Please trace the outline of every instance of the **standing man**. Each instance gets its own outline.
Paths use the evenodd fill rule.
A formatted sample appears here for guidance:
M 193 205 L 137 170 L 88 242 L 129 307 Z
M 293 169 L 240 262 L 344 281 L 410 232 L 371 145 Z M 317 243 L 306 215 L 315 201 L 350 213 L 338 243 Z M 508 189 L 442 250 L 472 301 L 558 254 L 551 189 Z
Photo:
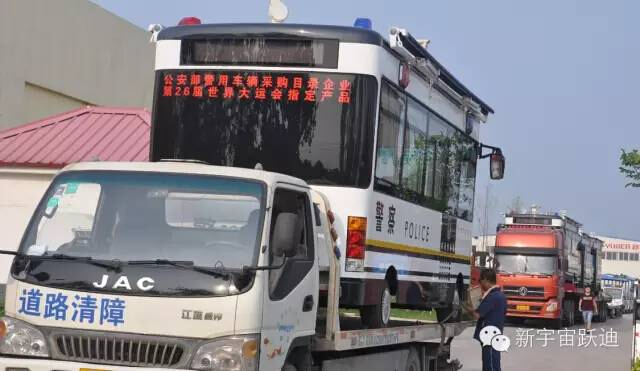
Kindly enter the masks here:
M 487 326 L 494 326 L 503 331 L 507 309 L 507 301 L 505 296 L 496 284 L 496 270 L 486 268 L 481 271 L 479 281 L 483 294 L 478 308 L 474 310 L 466 303 L 467 310 L 474 316 L 477 321 L 474 334 L 474 338 L 480 341 L 480 331 Z M 484 371 L 500 371 L 500 352 L 496 350 L 490 345 L 482 346 L 482 366 Z
M 592 331 L 591 325 L 593 314 L 598 314 L 597 308 L 598 309 L 595 297 L 591 295 L 591 288 L 587 286 L 584 290 L 584 294 L 581 298 L 579 302 L 579 307 L 582 312 L 583 320 L 586 325 L 588 333 Z

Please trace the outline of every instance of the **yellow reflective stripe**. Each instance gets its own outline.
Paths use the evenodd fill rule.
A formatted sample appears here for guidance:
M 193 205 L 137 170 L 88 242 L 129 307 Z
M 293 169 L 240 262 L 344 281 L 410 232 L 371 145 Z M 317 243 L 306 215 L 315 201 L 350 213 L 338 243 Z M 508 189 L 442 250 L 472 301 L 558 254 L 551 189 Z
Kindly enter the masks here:
M 399 251 L 412 253 L 425 254 L 457 259 L 460 260 L 465 260 L 469 262 L 470 257 L 453 253 L 442 252 L 439 250 L 408 245 L 389 242 L 377 240 L 373 240 L 367 239 L 366 244 L 368 245 Z

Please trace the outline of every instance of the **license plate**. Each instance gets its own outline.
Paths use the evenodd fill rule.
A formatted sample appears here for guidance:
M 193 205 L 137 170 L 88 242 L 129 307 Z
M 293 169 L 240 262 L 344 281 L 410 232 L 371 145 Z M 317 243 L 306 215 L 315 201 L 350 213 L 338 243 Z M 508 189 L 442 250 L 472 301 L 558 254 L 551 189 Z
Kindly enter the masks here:
M 87 368 L 79 368 L 79 371 L 108 371 L 110 370 L 103 369 Z
M 529 311 L 530 309 L 529 305 L 517 305 L 516 308 L 517 311 Z

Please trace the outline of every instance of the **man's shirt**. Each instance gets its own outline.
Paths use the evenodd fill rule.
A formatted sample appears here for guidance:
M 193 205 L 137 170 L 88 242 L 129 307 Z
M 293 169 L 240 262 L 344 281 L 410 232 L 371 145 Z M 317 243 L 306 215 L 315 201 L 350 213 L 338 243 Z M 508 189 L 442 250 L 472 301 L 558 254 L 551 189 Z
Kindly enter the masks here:
M 498 327 L 501 331 L 503 331 L 507 308 L 507 299 L 500 289 L 501 288 L 495 286 L 488 291 L 484 296 L 476 310 L 479 314 L 479 318 L 477 321 L 474 334 L 474 338 L 480 341 L 479 335 L 481 330 L 485 327 L 490 325 Z

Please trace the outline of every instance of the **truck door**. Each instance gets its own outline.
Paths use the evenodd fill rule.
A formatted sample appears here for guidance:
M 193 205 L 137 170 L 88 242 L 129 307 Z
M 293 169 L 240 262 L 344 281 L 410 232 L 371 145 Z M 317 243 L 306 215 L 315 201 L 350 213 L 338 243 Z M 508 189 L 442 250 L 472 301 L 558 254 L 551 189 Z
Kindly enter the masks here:
M 315 332 L 318 289 L 318 272 L 315 259 L 313 209 L 308 190 L 288 186 L 276 187 L 272 207 L 270 233 L 267 256 L 271 266 L 283 266 L 269 271 L 264 300 L 263 324 L 260 355 L 260 369 L 281 370 L 291 346 L 304 345 Z M 295 214 L 297 227 L 295 232 L 297 248 L 287 256 L 279 255 L 274 248 L 274 231 L 278 217 L 281 213 Z

